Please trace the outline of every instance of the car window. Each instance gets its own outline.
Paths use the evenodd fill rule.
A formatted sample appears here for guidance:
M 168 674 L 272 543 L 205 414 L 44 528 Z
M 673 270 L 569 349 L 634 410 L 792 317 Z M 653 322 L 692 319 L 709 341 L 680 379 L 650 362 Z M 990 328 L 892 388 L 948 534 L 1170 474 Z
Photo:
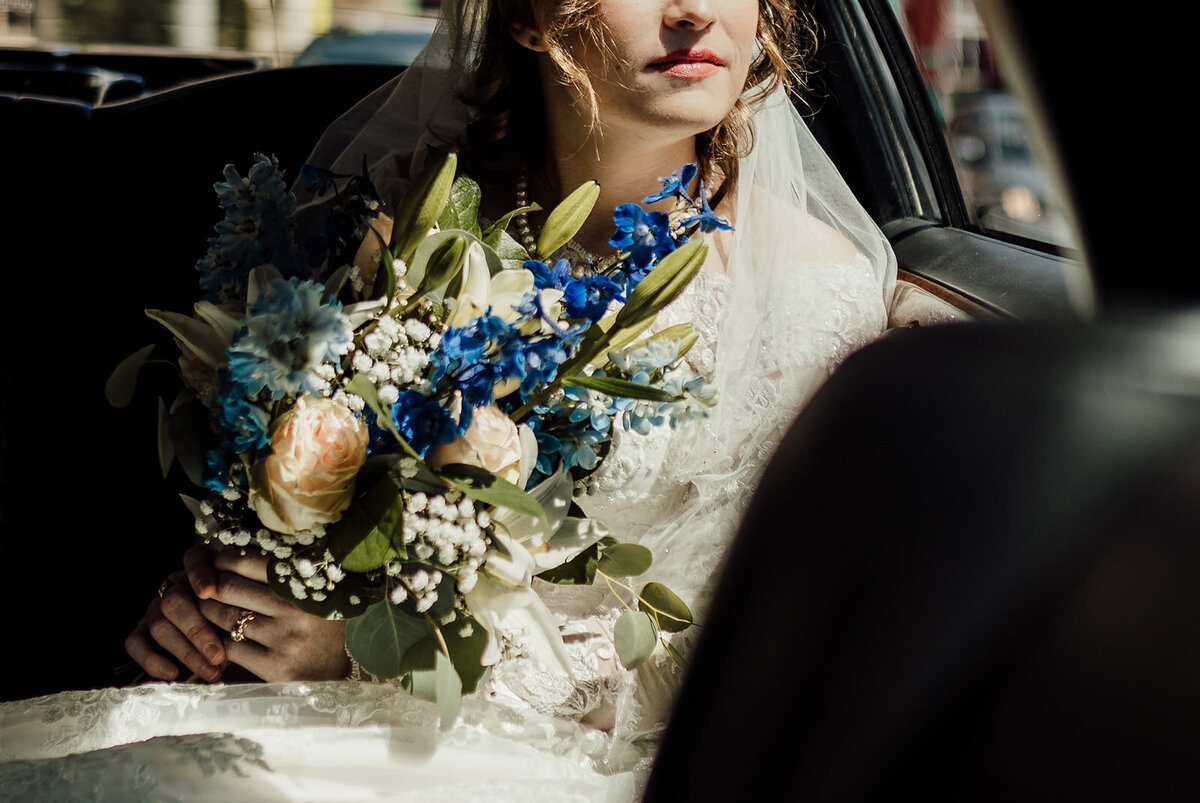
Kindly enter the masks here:
M 1022 109 L 1005 84 L 996 63 L 987 30 L 976 11 L 974 0 L 892 0 L 936 115 L 942 125 L 968 209 L 973 221 L 986 231 L 1007 233 L 1061 247 L 1075 247 L 1062 201 L 1029 139 L 1030 126 Z
M 0 0 L 0 49 L 6 51 L 0 61 L 12 62 L 14 51 L 74 49 L 149 53 L 168 55 L 255 57 L 264 66 L 284 66 L 294 63 L 358 63 L 407 65 L 430 36 L 439 4 L 437 0 L 314 0 L 284 3 L 261 0 Z

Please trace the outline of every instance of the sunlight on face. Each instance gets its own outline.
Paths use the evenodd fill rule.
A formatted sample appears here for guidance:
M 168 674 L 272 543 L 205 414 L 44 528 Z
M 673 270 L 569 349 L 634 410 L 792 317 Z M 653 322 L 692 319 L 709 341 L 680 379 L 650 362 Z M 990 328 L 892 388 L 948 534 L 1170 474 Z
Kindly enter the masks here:
M 743 90 L 750 63 L 754 56 L 759 9 L 757 0 L 599 0 L 599 17 L 614 52 L 607 58 L 585 48 L 579 60 L 592 78 L 599 103 L 600 123 L 606 135 L 620 131 L 649 139 L 661 132 L 677 136 L 698 134 L 713 127 L 725 117 Z

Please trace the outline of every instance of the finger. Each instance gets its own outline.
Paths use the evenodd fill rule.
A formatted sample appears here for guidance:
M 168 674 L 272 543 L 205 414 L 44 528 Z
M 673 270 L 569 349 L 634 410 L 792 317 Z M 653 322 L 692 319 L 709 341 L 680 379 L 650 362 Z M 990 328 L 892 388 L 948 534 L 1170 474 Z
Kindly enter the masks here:
M 127 653 L 149 676 L 159 680 L 170 681 L 175 680 L 178 674 L 178 669 L 174 663 L 154 649 L 144 620 L 134 630 L 127 638 L 124 645 Z
M 269 682 L 292 679 L 288 675 L 287 667 L 276 658 L 272 651 L 249 639 L 239 642 L 234 642 L 227 636 L 225 647 L 231 663 L 242 667 L 264 681 Z
M 211 597 L 216 592 L 217 580 L 217 572 L 213 565 L 213 554 L 209 549 L 196 545 L 185 552 L 183 562 L 188 581 L 197 597 L 203 599 Z
M 215 600 L 201 601 L 201 610 L 205 617 L 220 630 L 223 642 L 231 640 L 234 632 L 240 632 L 244 639 L 251 640 L 270 649 L 276 642 L 275 634 L 278 629 L 275 625 L 276 620 L 268 615 L 242 608 L 231 607 Z M 247 612 L 253 614 L 239 628 L 239 623 Z
M 240 555 L 232 551 L 226 551 L 216 555 L 213 562 L 217 570 L 231 572 L 264 584 L 268 582 L 267 569 L 268 562 L 266 557 L 261 555 Z
M 157 645 L 180 661 L 186 667 L 202 679 L 211 682 L 217 679 L 220 675 L 219 669 L 209 664 L 182 632 L 166 618 L 161 617 L 149 622 L 147 629 L 149 636 Z
M 165 592 L 160 604 L 162 615 L 176 627 L 204 658 L 210 665 L 217 666 L 224 662 L 225 657 L 220 635 L 209 620 L 203 615 L 198 607 L 198 600 L 187 590 L 189 586 L 181 584 Z
M 265 583 L 255 581 L 234 573 L 222 571 L 218 573 L 217 590 L 213 598 L 230 606 L 272 616 L 280 615 L 292 607 L 289 604 L 275 595 Z

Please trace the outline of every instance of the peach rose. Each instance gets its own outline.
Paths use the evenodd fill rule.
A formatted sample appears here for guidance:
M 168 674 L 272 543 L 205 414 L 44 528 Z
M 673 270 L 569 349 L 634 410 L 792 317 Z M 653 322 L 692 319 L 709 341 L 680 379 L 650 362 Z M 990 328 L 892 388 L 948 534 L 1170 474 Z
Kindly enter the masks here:
M 338 520 L 351 501 L 357 472 L 366 458 L 369 436 L 366 426 L 346 408 L 327 399 L 302 395 L 294 406 L 274 423 L 271 441 L 272 453 L 253 467 L 249 503 L 265 527 L 279 532 L 292 534 Z
M 469 429 L 452 443 L 435 446 L 427 455 L 427 461 L 435 469 L 445 465 L 459 463 L 478 466 L 519 487 L 523 487 L 532 467 L 529 453 L 532 440 L 532 459 L 536 460 L 536 441 L 526 427 L 519 427 L 495 405 L 475 409 Z

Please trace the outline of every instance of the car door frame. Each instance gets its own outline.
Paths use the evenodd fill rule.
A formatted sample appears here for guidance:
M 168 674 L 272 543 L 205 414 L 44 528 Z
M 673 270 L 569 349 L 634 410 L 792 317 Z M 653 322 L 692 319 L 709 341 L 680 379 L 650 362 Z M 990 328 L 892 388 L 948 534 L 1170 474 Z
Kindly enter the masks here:
M 896 252 L 901 277 L 955 301 L 973 316 L 1028 320 L 1090 317 L 1094 306 L 1091 283 L 1078 253 L 1038 241 L 982 229 L 971 219 L 947 141 L 899 21 L 888 0 L 815 0 L 812 11 L 822 29 L 823 44 L 817 55 L 818 86 L 802 97 L 812 127 L 858 197 L 880 225 Z

